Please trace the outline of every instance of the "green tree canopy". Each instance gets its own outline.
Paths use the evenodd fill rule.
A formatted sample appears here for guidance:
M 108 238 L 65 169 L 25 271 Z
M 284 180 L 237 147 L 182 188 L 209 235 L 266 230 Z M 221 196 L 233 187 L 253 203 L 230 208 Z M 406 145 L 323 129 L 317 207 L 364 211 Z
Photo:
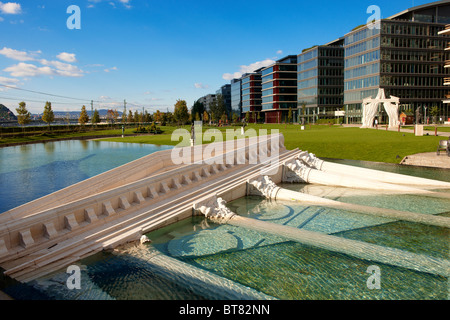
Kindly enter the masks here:
M 93 114 L 92 121 L 95 124 L 100 123 L 100 118 L 99 113 L 97 109 L 95 109 Z
M 178 125 L 181 125 L 186 124 L 189 118 L 189 114 L 186 101 L 184 100 L 177 100 L 176 104 L 175 105 L 173 116 L 174 116 L 175 121 L 177 121 Z
M 31 113 L 27 110 L 25 102 L 20 102 L 18 108 L 16 108 L 17 114 L 18 123 L 23 126 L 31 122 Z
M 191 114 L 196 115 L 194 114 L 198 113 L 198 115 L 202 115 L 204 113 L 205 109 L 205 108 L 204 104 L 197 100 L 194 104 L 191 110 Z
M 50 129 L 50 125 L 54 120 L 54 113 L 52 109 L 51 102 L 49 102 L 47 101 L 45 105 L 43 114 L 42 119 L 42 120 L 48 124 L 48 125 Z
M 86 110 L 86 108 L 83 104 L 80 115 L 78 120 L 80 124 L 84 125 L 85 124 L 88 122 L 89 122 L 89 117 Z
M 225 103 L 222 95 L 218 94 L 220 95 L 217 95 L 216 100 L 211 103 L 210 104 L 211 117 L 213 121 L 220 119 L 221 119 L 221 117 L 226 111 Z

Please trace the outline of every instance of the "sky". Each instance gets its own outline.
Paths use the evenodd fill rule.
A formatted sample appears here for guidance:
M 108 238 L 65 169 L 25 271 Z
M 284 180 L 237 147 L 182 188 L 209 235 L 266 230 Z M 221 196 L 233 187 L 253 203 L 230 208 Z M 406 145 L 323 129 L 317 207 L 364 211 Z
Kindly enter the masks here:
M 303 49 L 330 42 L 344 35 L 356 26 L 366 23 L 371 14 L 366 8 L 375 4 L 381 9 L 381 18 L 386 18 L 406 9 L 431 2 L 416 0 L 347 0 L 337 1 L 321 0 L 311 1 L 289 0 L 281 1 L 251 0 L 188 0 L 42 0 L 12 1 L 0 0 L 0 102 L 14 112 L 19 102 L 25 101 L 31 113 L 43 113 L 45 101 L 50 101 L 54 111 L 80 111 L 83 104 L 90 108 L 91 100 L 95 109 L 115 109 L 122 111 L 126 99 L 127 110 L 172 111 L 178 99 L 186 100 L 189 109 L 197 99 L 218 89 L 243 73 L 256 70 L 288 55 L 301 53 Z M 73 5 L 79 7 L 79 12 L 67 9 Z

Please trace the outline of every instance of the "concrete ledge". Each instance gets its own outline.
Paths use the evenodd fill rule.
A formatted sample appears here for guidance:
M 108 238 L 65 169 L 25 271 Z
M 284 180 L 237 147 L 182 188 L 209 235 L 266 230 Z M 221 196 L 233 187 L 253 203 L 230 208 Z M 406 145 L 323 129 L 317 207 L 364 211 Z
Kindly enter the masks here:
M 415 166 L 420 166 L 424 167 L 437 168 L 450 169 L 450 158 L 443 152 L 438 156 L 435 151 L 430 153 L 424 153 L 412 155 L 406 157 L 402 160 L 400 164 L 404 165 Z

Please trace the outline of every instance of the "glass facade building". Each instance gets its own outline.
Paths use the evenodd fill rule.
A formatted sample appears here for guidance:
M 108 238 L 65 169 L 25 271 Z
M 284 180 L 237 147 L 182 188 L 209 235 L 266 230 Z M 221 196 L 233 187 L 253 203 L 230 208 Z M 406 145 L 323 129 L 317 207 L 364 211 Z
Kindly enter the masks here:
M 297 83 L 296 79 L 297 75 L 297 55 L 291 55 L 279 60 L 274 64 L 261 70 L 262 82 L 262 110 L 264 114 L 265 123 L 279 123 L 288 121 L 289 108 L 295 112 L 297 108 Z
M 241 79 L 242 87 L 241 86 L 242 94 L 242 111 L 244 117 L 247 112 L 253 113 L 261 111 L 262 98 L 261 85 L 261 69 L 257 69 L 254 73 L 244 74 Z M 254 122 L 256 121 L 255 117 L 250 117 L 249 122 Z
M 400 98 L 400 112 L 415 114 L 418 110 L 423 116 L 427 110 L 439 110 L 439 118 L 446 120 L 450 119 L 450 76 L 450 50 L 447 50 L 450 31 L 445 31 L 446 25 L 450 23 L 450 0 L 445 0 L 419 6 L 404 11 L 385 19 L 357 27 L 337 40 L 305 50 L 298 55 L 285 57 L 272 65 L 231 81 L 230 109 L 244 117 L 247 112 L 263 112 L 265 123 L 279 123 L 286 120 L 288 111 L 292 107 L 294 118 L 299 121 L 313 122 L 325 119 L 327 121 L 342 116 L 344 123 L 362 123 L 362 103 L 365 98 L 376 96 L 380 88 L 384 89 L 386 95 Z M 388 117 L 380 104 L 377 116 L 379 123 L 386 123 Z
M 448 117 L 448 107 L 441 102 L 446 95 L 442 80 L 448 73 L 448 69 L 444 68 L 444 61 L 448 60 L 447 41 L 445 37 L 438 34 L 450 20 L 450 4 L 427 5 L 411 9 L 384 20 L 380 21 L 369 27 L 365 25 L 354 30 L 345 36 L 345 65 L 344 100 L 347 123 L 360 123 L 362 118 L 362 100 L 368 97 L 375 97 L 379 88 L 383 88 L 387 96 L 394 96 L 400 98 L 400 112 L 415 113 L 418 109 L 423 115 L 426 110 L 437 106 L 443 116 Z M 388 116 L 380 105 L 377 116 L 380 123 L 387 122 Z
M 236 114 L 240 120 L 241 117 L 242 111 L 242 102 L 241 79 L 233 79 L 231 82 L 231 109 L 232 115 Z
M 344 56 L 343 39 L 339 39 L 328 44 L 314 47 L 303 52 L 298 56 L 297 93 L 298 97 L 297 101 L 299 110 L 299 119 L 305 119 L 298 121 L 314 122 L 320 119 L 334 119 L 336 115 L 336 111 L 341 111 L 343 107 L 344 81 Z

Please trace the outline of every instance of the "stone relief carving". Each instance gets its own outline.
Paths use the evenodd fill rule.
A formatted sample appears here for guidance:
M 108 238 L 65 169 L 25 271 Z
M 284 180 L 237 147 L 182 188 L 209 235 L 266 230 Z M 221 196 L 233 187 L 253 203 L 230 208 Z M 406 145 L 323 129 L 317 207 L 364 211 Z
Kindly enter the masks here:
M 228 222 L 228 221 L 236 214 L 230 210 L 226 205 L 226 201 L 220 197 L 214 196 L 202 202 L 194 204 L 193 209 L 199 211 L 212 221 L 217 223 L 224 224 Z
M 309 179 L 308 178 L 309 174 L 312 169 L 313 168 L 309 167 L 303 162 L 297 159 L 293 159 L 293 160 L 285 162 L 284 164 L 285 168 L 283 178 L 283 182 L 292 183 L 309 183 Z
M 276 195 L 280 189 L 270 178 L 269 176 L 259 176 L 259 177 L 251 179 L 248 182 L 248 195 L 254 195 L 261 196 L 265 197 L 269 199 L 276 199 Z
M 324 161 L 318 158 L 313 154 L 306 151 L 301 151 L 297 157 L 297 159 L 298 159 L 304 162 L 307 166 L 320 170 L 322 165 Z

